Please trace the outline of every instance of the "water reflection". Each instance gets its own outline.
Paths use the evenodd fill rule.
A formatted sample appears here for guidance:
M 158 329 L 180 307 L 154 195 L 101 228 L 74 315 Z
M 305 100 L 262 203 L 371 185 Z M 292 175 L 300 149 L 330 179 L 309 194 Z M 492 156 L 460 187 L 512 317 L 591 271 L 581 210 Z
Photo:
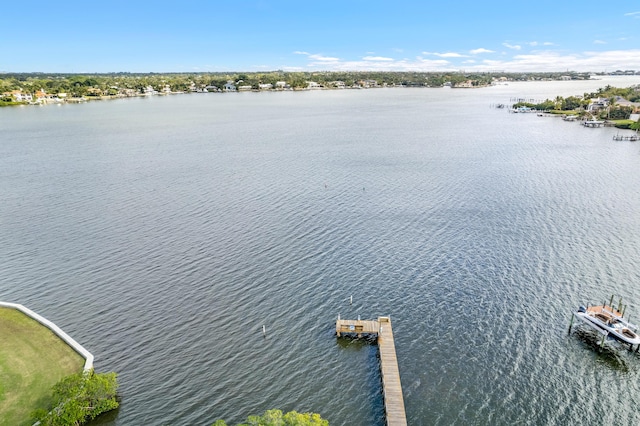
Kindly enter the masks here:
M 628 345 L 621 344 L 613 339 L 605 337 L 603 341 L 603 335 L 591 329 L 587 329 L 582 325 L 577 325 L 571 334 L 579 340 L 585 348 L 592 350 L 595 355 L 598 362 L 602 363 L 615 370 L 625 372 L 629 372 L 629 365 L 626 359 L 622 357 L 623 352 L 636 354 L 628 350 Z M 637 356 L 633 358 L 639 358 Z

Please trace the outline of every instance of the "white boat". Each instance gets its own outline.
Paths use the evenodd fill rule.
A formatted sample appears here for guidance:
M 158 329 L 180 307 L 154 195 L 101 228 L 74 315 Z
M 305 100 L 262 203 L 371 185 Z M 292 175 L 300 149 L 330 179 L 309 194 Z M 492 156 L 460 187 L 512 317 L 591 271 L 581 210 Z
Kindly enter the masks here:
M 630 345 L 640 345 L 640 337 L 637 333 L 638 327 L 623 317 L 623 312 L 620 312 L 620 306 L 616 309 L 612 307 L 610 301 L 609 305 L 605 304 L 601 305 L 588 307 L 580 306 L 577 311 L 572 314 L 597 331 L 604 336 L 608 336 Z

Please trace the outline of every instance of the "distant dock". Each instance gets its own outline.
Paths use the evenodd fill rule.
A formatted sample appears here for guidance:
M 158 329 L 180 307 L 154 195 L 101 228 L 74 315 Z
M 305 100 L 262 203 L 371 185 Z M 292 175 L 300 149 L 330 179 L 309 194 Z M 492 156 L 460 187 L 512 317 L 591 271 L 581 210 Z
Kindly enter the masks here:
M 605 121 L 595 120 L 587 120 L 582 122 L 582 125 L 586 127 L 596 128 L 597 127 L 598 128 L 604 125 L 605 125 Z
M 390 317 L 379 317 L 378 320 L 343 320 L 339 318 L 336 322 L 336 335 L 339 337 L 345 334 L 350 335 L 354 335 L 359 338 L 365 336 L 376 336 L 380 354 L 380 362 L 386 418 L 386 424 L 389 426 L 406 426 L 407 422 L 401 385 L 394 340 Z
M 613 136 L 613 140 L 618 141 L 637 141 L 639 140 L 639 136 L 637 134 L 633 135 L 629 135 L 625 136 L 617 134 Z

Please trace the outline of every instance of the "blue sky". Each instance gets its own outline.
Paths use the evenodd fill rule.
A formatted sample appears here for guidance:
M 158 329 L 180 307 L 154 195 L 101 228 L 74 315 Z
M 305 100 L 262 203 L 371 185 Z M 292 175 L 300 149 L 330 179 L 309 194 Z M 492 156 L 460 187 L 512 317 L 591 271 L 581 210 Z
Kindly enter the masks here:
M 494 71 L 610 71 L 618 69 L 640 69 L 640 3 L 632 1 L 496 1 L 492 2 L 440 1 L 435 4 L 422 0 L 388 2 L 373 0 L 312 1 L 248 0 L 240 3 L 198 0 L 184 0 L 179 2 L 147 1 L 68 1 L 56 2 L 36 0 L 27 3 L 12 1 L 2 6 L 3 26 L 0 38 L 0 72 L 178 72 L 295 70 Z

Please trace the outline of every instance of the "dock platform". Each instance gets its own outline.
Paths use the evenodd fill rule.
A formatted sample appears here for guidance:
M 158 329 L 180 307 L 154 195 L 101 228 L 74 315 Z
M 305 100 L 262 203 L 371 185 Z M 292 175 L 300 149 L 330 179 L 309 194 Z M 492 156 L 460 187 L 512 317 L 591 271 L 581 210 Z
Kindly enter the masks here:
M 355 335 L 359 338 L 365 336 L 372 336 L 376 337 L 379 348 L 380 356 L 380 366 L 382 379 L 385 410 L 386 416 L 386 424 L 389 426 L 407 426 L 406 416 L 395 347 L 392 327 L 390 317 L 379 317 L 378 320 L 346 320 L 338 319 L 336 322 L 336 335 L 339 337 L 344 334 Z
M 617 134 L 613 136 L 613 140 L 618 141 L 638 141 L 640 138 L 637 134 L 635 135 L 628 135 L 626 136 Z
M 601 127 L 601 126 L 605 125 L 605 121 L 595 120 L 587 120 L 582 122 L 582 125 L 586 127 L 597 128 Z

